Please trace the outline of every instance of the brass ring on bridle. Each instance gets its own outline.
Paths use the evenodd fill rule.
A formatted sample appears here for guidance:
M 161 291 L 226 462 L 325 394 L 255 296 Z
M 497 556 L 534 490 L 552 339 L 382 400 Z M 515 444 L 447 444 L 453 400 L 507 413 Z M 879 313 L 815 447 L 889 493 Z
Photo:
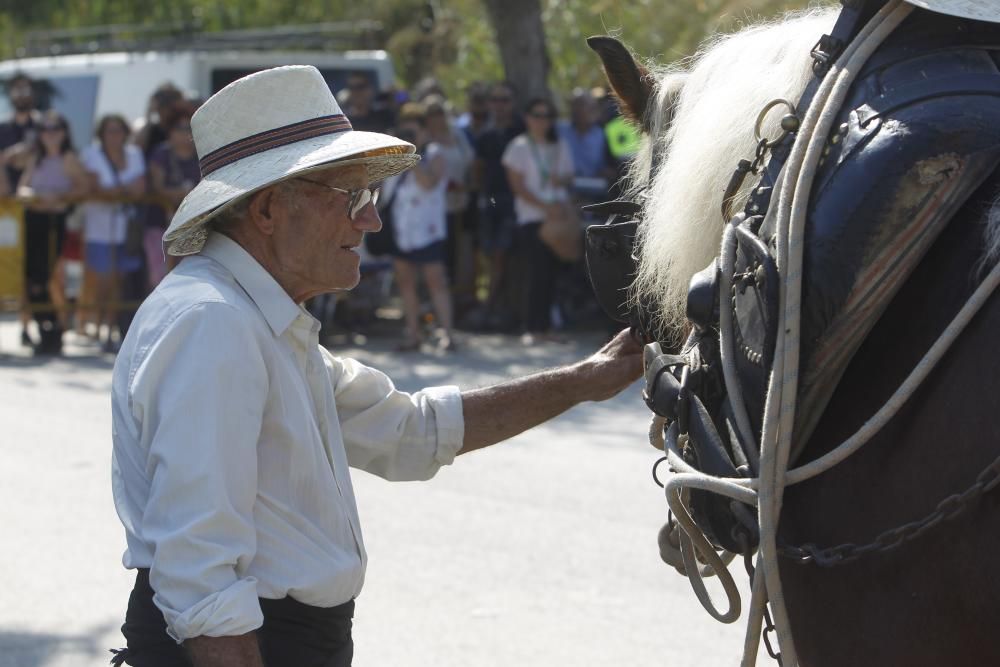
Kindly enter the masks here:
M 754 128 L 754 134 L 755 138 L 758 142 L 765 141 L 766 145 L 768 149 L 772 148 L 784 140 L 793 129 L 786 127 L 785 119 L 790 117 L 795 118 L 796 122 L 794 124 L 797 129 L 797 112 L 795 106 L 788 100 L 779 98 L 771 101 L 762 109 L 757 118 Z M 789 112 L 782 118 L 782 132 L 775 140 L 764 140 L 761 134 L 763 122 L 770 111 L 780 105 L 785 105 Z

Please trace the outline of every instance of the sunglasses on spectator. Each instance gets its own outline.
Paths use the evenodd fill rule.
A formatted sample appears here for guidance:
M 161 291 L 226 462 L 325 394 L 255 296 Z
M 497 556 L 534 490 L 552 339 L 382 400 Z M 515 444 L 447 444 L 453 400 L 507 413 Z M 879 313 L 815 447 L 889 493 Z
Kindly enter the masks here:
M 366 83 L 354 83 L 352 84 L 348 84 L 348 90 L 353 91 L 362 91 L 370 89 L 370 84 Z
M 380 192 L 380 188 L 365 188 L 354 190 L 343 189 L 320 182 L 304 178 L 296 178 L 298 180 L 325 188 L 340 193 L 349 195 L 348 210 L 348 216 L 351 221 L 355 220 L 358 214 L 369 204 L 376 205 L 378 200 Z
M 52 125 L 48 126 L 44 126 L 40 128 L 42 132 L 58 132 L 65 131 L 64 127 L 60 125 Z
M 531 117 L 539 119 L 552 120 L 556 118 L 556 114 L 549 112 L 529 112 L 527 115 Z
M 512 101 L 512 97 L 506 96 L 493 96 L 489 99 L 493 102 L 502 103 L 508 103 Z

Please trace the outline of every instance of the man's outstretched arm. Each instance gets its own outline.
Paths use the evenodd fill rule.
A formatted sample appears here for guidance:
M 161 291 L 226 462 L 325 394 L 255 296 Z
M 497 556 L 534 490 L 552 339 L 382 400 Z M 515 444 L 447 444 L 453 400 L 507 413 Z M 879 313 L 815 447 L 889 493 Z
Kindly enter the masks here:
M 462 392 L 465 427 L 464 445 L 458 453 L 462 454 L 498 443 L 557 416 L 577 404 L 586 401 L 601 401 L 612 397 L 635 381 L 642 374 L 642 348 L 627 330 L 621 332 L 596 353 L 575 364 L 530 375 L 486 388 Z

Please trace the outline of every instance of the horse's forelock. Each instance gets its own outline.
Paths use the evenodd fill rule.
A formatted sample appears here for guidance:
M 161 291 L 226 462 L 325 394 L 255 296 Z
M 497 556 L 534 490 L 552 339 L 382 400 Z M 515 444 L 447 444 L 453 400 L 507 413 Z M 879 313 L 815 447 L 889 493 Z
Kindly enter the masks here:
M 721 208 L 723 192 L 739 159 L 754 157 L 755 143 L 753 129 L 759 110 L 777 97 L 797 101 L 811 74 L 810 50 L 820 35 L 828 31 L 837 13 L 833 10 L 820 10 L 788 17 L 774 24 L 753 27 L 712 41 L 692 60 L 686 71 L 676 67 L 658 70 L 657 102 L 649 111 L 659 115 L 646 125 L 654 129 L 654 136 L 648 138 L 629 175 L 633 192 L 646 186 L 648 194 L 639 235 L 640 262 L 633 296 L 658 305 L 658 325 L 675 338 L 683 329 L 687 288 L 692 274 L 706 267 L 718 253 L 722 227 Z M 770 114 L 763 129 L 766 136 L 776 136 L 781 113 Z M 653 152 L 661 152 L 657 173 L 646 183 Z M 754 180 L 751 176 L 735 205 L 741 207 Z

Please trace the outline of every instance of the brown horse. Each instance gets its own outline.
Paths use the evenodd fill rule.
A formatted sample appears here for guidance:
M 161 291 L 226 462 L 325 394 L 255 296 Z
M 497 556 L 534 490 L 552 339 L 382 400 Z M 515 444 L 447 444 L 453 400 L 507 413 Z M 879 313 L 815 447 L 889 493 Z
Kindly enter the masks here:
M 760 109 L 775 98 L 797 100 L 811 77 L 810 49 L 832 25 L 836 12 L 819 10 L 711 41 L 686 68 L 658 68 L 639 63 L 611 37 L 591 39 L 624 112 L 642 127 L 647 141 L 633 164 L 630 180 L 632 194 L 645 193 L 638 243 L 640 265 L 634 286 L 638 295 L 656 304 L 656 316 L 670 343 L 685 329 L 684 306 L 689 278 L 716 257 L 723 222 L 718 211 L 736 161 L 754 154 L 753 126 Z M 794 641 L 802 666 L 1000 666 L 1000 575 L 992 561 L 1000 549 L 1000 489 L 990 489 L 949 505 L 940 522 L 888 549 L 879 549 L 833 567 L 781 558 L 779 568 Z M 786 544 L 865 545 L 890 530 L 932 514 L 943 498 L 966 491 L 1000 454 L 1000 294 L 994 293 L 921 387 L 867 445 L 839 466 L 786 490 L 778 536 Z M 851 360 L 798 460 L 811 461 L 844 441 L 885 403 L 960 309 L 1000 255 L 1000 170 L 993 172 L 966 201 L 895 296 Z M 992 47 L 983 49 L 1000 64 L 1000 24 Z M 765 122 L 765 134 L 776 130 L 777 119 Z M 738 195 L 744 200 L 753 182 Z

